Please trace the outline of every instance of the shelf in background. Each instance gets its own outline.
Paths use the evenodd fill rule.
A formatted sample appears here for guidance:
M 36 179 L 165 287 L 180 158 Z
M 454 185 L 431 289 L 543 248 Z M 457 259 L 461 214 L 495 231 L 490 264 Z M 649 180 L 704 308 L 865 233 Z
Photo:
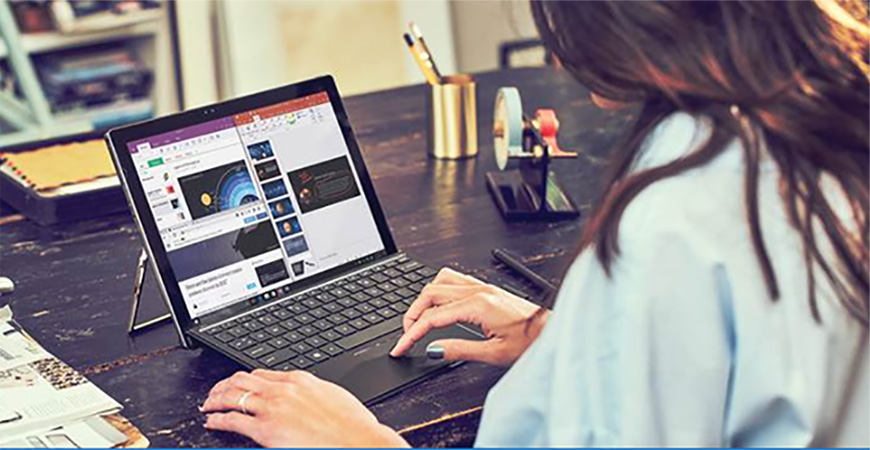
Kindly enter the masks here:
M 101 26 L 95 26 L 95 22 L 84 23 L 83 29 L 68 33 L 62 33 L 57 31 L 25 34 L 20 35 L 24 50 L 29 54 L 38 54 L 68 48 L 102 43 L 134 37 L 150 36 L 156 34 L 160 29 L 160 20 L 164 14 L 162 9 L 141 11 L 129 14 L 129 16 L 115 15 L 112 21 L 100 20 Z M 0 58 L 4 58 L 9 54 L 4 42 L 0 39 Z

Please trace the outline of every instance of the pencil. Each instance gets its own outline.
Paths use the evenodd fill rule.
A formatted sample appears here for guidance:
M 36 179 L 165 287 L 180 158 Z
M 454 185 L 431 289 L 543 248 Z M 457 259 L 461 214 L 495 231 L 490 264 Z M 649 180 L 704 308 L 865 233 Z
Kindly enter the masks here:
M 425 54 L 424 60 L 427 60 L 431 66 L 432 71 L 434 72 L 436 77 L 440 80 L 441 76 L 440 72 L 437 67 L 432 53 L 429 49 L 424 38 L 420 29 L 414 22 L 410 22 L 409 27 L 417 42 L 420 46 L 423 51 L 422 56 Z
M 403 37 L 412 55 L 428 83 L 434 85 L 439 83 L 440 79 L 432 69 L 431 66 L 431 62 L 427 64 L 427 62 L 423 58 L 413 39 L 409 33 L 404 33 Z

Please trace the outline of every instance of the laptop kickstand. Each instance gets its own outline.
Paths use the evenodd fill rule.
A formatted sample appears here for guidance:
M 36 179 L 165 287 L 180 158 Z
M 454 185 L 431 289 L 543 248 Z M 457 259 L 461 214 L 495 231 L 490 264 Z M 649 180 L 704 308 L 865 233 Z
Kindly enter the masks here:
M 137 265 L 136 274 L 134 280 L 134 286 L 132 298 L 131 311 L 128 323 L 128 334 L 132 334 L 161 323 L 172 318 L 169 313 L 153 318 L 141 323 L 137 323 L 137 318 L 140 305 L 141 295 L 143 290 L 145 278 L 149 261 L 149 257 L 144 247 L 141 251 Z

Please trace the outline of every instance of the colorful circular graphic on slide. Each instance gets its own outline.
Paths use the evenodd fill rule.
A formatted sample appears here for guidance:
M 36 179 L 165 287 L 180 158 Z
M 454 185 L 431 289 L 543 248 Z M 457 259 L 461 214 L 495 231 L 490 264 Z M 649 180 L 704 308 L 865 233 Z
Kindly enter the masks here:
M 254 202 L 259 199 L 255 188 L 249 175 L 243 166 L 236 166 L 229 170 L 220 178 L 215 191 L 219 199 L 218 210 L 223 211 L 232 209 L 244 204 Z

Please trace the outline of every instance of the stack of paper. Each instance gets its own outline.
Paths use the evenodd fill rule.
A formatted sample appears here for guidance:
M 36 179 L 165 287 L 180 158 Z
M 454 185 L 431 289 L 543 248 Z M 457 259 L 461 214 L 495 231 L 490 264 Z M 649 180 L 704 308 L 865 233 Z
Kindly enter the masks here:
M 110 447 L 125 441 L 126 437 L 106 423 L 101 416 L 119 411 L 123 407 L 72 368 L 49 353 L 23 331 L 13 319 L 9 306 L 0 309 L 0 447 Z

